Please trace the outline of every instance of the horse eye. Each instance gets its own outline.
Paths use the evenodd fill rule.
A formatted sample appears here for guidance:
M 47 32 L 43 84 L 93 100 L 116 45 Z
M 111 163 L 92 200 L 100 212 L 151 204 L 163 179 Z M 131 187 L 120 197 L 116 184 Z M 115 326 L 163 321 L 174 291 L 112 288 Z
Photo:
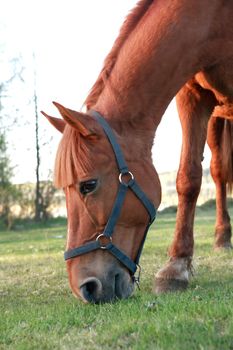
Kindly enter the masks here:
M 97 180 L 95 179 L 91 179 L 93 180 L 88 180 L 80 183 L 79 188 L 81 194 L 85 195 L 89 193 L 94 191 L 95 190 L 97 185 Z

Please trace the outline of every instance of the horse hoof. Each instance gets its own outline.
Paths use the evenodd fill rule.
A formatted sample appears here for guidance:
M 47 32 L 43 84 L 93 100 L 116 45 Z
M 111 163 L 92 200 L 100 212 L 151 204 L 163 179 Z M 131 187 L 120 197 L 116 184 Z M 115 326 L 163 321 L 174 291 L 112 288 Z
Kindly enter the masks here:
M 156 294 L 161 294 L 171 292 L 178 292 L 186 290 L 188 286 L 188 280 L 169 279 L 156 278 L 155 280 L 155 284 L 154 291 Z
M 165 267 L 160 270 L 155 277 L 155 284 L 154 291 L 156 294 L 160 294 L 170 292 L 182 291 L 186 290 L 188 286 L 190 273 L 192 272 L 191 257 L 185 258 L 171 258 L 169 262 L 165 266 Z
M 228 251 L 233 249 L 233 247 L 231 243 L 232 242 L 226 242 L 219 244 L 220 243 L 216 243 L 214 246 L 214 250 L 217 251 L 224 251 L 224 250 Z

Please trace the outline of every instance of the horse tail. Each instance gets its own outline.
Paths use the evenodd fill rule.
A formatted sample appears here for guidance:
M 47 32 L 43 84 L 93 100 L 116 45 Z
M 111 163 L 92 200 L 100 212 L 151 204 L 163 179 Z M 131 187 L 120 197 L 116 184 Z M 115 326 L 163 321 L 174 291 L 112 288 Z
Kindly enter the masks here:
M 221 146 L 221 151 L 222 169 L 222 173 L 224 181 L 227 183 L 227 190 L 230 194 L 231 193 L 233 189 L 233 121 L 232 121 L 228 119 L 224 119 L 223 132 L 222 131 Z

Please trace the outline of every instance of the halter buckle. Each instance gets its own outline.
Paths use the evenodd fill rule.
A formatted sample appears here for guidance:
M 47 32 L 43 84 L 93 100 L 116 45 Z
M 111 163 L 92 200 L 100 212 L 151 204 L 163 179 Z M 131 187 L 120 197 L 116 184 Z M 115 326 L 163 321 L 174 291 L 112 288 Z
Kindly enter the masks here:
M 121 172 L 119 175 L 119 182 L 125 186 L 128 187 L 133 184 L 134 180 L 134 174 L 133 176 L 132 172 L 128 171 L 123 173 Z M 129 177 L 129 180 L 128 181 L 124 181 L 123 178 L 124 177 Z
M 98 241 L 100 245 L 100 249 L 101 249 L 105 250 L 108 244 L 112 242 L 112 237 L 108 237 L 106 236 L 102 233 L 103 234 L 99 234 L 96 239 L 96 241 Z M 106 243 L 102 242 L 100 238 L 103 237 L 108 240 L 110 240 Z

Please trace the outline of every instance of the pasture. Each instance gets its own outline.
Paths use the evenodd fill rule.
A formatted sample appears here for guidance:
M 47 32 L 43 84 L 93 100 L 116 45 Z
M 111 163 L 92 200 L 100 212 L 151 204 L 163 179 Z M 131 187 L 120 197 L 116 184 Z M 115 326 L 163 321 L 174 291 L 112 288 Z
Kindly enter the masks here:
M 156 296 L 152 292 L 152 283 L 154 274 L 167 260 L 166 250 L 171 242 L 175 220 L 175 213 L 159 214 L 148 236 L 141 260 L 142 271 L 141 282 L 141 290 L 136 290 L 134 296 L 129 299 L 110 304 L 96 305 L 85 305 L 73 297 L 69 288 L 63 254 L 65 244 L 66 222 L 61 219 L 51 220 L 48 224 L 39 226 L 34 224 L 18 225 L 15 231 L 8 232 L 0 231 L 0 349 L 24 350 L 39 349 L 155 349 L 163 350 L 202 349 L 208 350 L 215 349 L 228 350 L 233 349 L 233 252 L 216 252 L 212 251 L 214 220 L 214 209 L 198 209 L 195 224 L 195 274 L 188 290 L 182 293 Z M 232 207 L 229 213 L 233 214 Z

